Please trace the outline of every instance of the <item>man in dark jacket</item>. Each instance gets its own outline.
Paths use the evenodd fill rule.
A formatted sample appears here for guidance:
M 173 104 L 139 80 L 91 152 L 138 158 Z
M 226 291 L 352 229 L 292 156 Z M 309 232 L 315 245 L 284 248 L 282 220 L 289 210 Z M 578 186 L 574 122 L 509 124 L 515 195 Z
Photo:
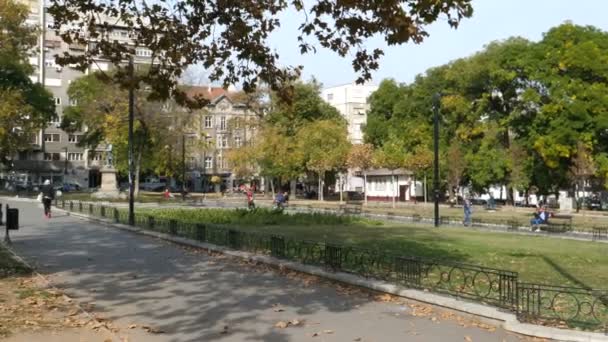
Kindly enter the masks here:
M 51 204 L 55 197 L 55 191 L 50 181 L 51 180 L 46 179 L 41 189 L 42 195 L 42 201 L 44 208 L 44 214 L 46 218 L 51 218 Z

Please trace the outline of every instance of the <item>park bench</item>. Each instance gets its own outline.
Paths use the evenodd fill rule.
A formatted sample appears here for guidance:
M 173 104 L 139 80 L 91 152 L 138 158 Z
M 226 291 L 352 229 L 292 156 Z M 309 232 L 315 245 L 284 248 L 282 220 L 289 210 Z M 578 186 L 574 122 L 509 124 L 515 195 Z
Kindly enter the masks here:
M 544 223 L 536 225 L 540 230 L 552 233 L 562 233 L 567 232 L 572 230 L 572 215 L 558 214 L 549 218 L 548 223 Z
M 339 207 L 339 212 L 346 215 L 350 215 L 361 214 L 362 210 L 362 204 L 357 202 L 346 202 L 345 204 L 341 204 Z

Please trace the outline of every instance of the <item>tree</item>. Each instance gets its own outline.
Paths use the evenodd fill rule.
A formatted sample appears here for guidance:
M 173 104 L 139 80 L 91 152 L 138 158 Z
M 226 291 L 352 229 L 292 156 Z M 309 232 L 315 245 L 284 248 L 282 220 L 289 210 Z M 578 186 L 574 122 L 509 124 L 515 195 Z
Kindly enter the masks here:
M 579 141 L 577 144 L 576 153 L 572 157 L 572 163 L 570 167 L 570 174 L 575 187 L 575 200 L 577 204 L 577 213 L 580 209 L 579 196 L 579 192 L 581 189 L 584 191 L 587 180 L 596 173 L 596 167 L 591 155 L 591 152 L 584 142 Z
M 376 150 L 374 157 L 374 164 L 378 167 L 386 168 L 391 171 L 391 183 L 393 192 L 392 201 L 392 207 L 395 207 L 395 196 L 398 192 L 395 181 L 394 172 L 397 169 L 405 167 L 407 157 L 402 145 L 396 136 L 391 136 L 381 147 Z
M 456 139 L 453 139 L 452 142 L 448 148 L 446 154 L 446 158 L 449 162 L 447 164 L 447 180 L 450 197 L 452 203 L 457 203 L 457 194 L 456 192 L 460 185 L 462 180 L 462 177 L 465 171 L 466 166 L 465 163 L 464 156 L 459 143 Z
M 119 69 L 112 77 L 114 81 L 126 88 L 146 83 L 151 88 L 148 94 L 149 100 L 164 100 L 172 95 L 179 104 L 202 105 L 201 101 L 191 101 L 176 85 L 187 65 L 199 64 L 207 70 L 211 81 L 220 81 L 226 86 L 241 81 L 245 91 L 252 90 L 261 81 L 276 91 L 289 93 L 289 89 L 279 85 L 296 78 L 301 67 L 280 68 L 278 54 L 269 46 L 268 37 L 281 25 L 278 17 L 281 12 L 291 10 L 306 14 L 306 19 L 300 26 L 300 34 L 296 37 L 302 54 L 317 50 L 309 40 L 310 36 L 323 47 L 336 52 L 341 56 L 354 55 L 353 68 L 360 74 L 359 81 L 370 80 L 372 70 L 376 70 L 383 51 L 377 48 L 370 51 L 363 47 L 367 38 L 379 35 L 390 45 L 401 44 L 412 41 L 419 44 L 428 34 L 426 27 L 440 18 L 445 18 L 450 26 L 457 27 L 461 20 L 472 15 L 471 0 L 393 0 L 380 5 L 361 0 L 345 2 L 318 0 L 308 5 L 302 0 L 287 1 L 273 0 L 258 2 L 219 1 L 213 0 L 156 2 L 151 4 L 134 0 L 111 0 L 92 4 L 89 0 L 53 0 L 48 10 L 54 19 L 54 26 L 65 42 L 90 47 L 83 53 L 67 52 L 58 59 L 61 64 L 78 64 L 83 70 L 102 55 Z M 154 67 L 132 80 L 126 71 L 125 62 L 134 55 L 136 46 L 150 48 Z M 116 24 L 124 25 L 132 42 L 116 41 L 110 33 Z M 96 45 L 88 45 L 91 38 L 96 41 Z
M 66 108 L 60 127 L 68 132 L 83 131 L 83 136 L 78 145 L 93 149 L 102 144 L 112 144 L 115 155 L 115 166 L 119 172 L 125 172 L 128 168 L 128 133 L 126 124 L 128 112 L 128 104 L 126 91 L 117 86 L 110 83 L 104 74 L 94 73 L 78 79 L 71 83 L 68 92 L 70 98 L 76 100 L 77 105 Z M 141 91 L 136 94 L 134 135 L 135 191 L 135 197 L 138 193 L 139 178 L 144 166 L 160 173 L 175 177 L 184 166 L 180 157 L 174 157 L 181 148 L 183 137 L 187 130 L 187 125 L 192 122 L 190 112 L 176 107 L 170 102 L 164 104 L 146 101 L 145 91 Z
M 368 195 L 367 186 L 367 171 L 374 166 L 374 150 L 373 145 L 369 144 L 357 144 L 352 146 L 348 154 L 347 160 L 347 164 L 349 168 L 356 169 L 362 171 L 364 178 L 364 202 L 367 206 L 367 199 Z
M 346 126 L 341 121 L 323 120 L 318 120 L 305 125 L 297 132 L 297 148 L 302 154 L 302 159 L 307 170 L 318 174 L 319 196 L 319 200 L 323 200 L 324 179 L 327 172 L 332 171 L 338 171 L 344 168 L 346 164 L 346 159 L 351 146 L 348 139 Z
M 55 108 L 52 96 L 42 85 L 33 83 L 29 78 L 32 68 L 28 61 L 28 52 L 34 45 L 36 41 L 36 29 L 31 27 L 26 23 L 29 13 L 29 7 L 10 1 L 0 1 L 0 8 L 0 147 L 0 163 L 4 163 L 18 152 L 31 147 L 32 136 L 38 133 L 49 121 L 55 117 Z

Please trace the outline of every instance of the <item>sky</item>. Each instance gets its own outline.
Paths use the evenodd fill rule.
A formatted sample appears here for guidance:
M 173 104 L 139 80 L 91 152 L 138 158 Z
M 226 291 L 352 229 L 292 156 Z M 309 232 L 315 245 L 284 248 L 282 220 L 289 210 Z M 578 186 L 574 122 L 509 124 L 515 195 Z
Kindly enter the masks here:
M 384 47 L 385 54 L 380 62 L 380 67 L 373 75 L 373 83 L 378 83 L 385 78 L 393 78 L 399 82 L 409 83 L 419 74 L 432 67 L 441 65 L 455 59 L 468 56 L 482 49 L 488 42 L 519 36 L 535 41 L 540 40 L 544 32 L 568 20 L 577 25 L 592 25 L 608 32 L 608 21 L 605 16 L 608 11 L 608 0 L 473 0 L 474 16 L 463 21 L 457 29 L 451 29 L 445 20 L 440 20 L 428 27 L 429 37 L 420 44 L 409 44 L 398 46 L 386 47 L 380 38 L 368 41 L 366 47 Z M 281 65 L 304 65 L 303 78 L 307 80 L 314 77 L 325 86 L 330 86 L 354 82 L 357 76 L 352 67 L 350 57 L 342 58 L 331 51 L 319 48 L 316 54 L 300 55 L 297 45 L 298 24 L 303 21 L 292 13 L 283 13 L 282 18 L 282 27 L 270 37 L 270 45 L 279 52 Z

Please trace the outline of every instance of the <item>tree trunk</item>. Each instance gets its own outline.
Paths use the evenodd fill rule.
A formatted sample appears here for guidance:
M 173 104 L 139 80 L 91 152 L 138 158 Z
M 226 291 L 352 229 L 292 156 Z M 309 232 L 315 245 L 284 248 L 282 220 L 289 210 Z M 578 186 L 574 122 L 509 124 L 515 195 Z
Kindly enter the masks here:
M 365 171 L 364 170 L 363 176 L 364 174 L 364 203 L 367 207 L 368 202 L 368 198 L 367 183 L 367 175 Z
M 424 202 L 427 203 L 427 178 L 426 173 L 425 171 L 424 178 L 424 189 L 423 187 L 424 195 Z
M 319 201 L 323 201 L 323 190 L 322 179 L 322 175 L 320 172 L 318 175 L 318 199 Z
M 290 197 L 291 199 L 295 199 L 296 197 L 296 192 L 297 180 L 291 180 L 290 183 Z
M 139 195 L 139 191 L 140 175 L 141 167 L 142 153 L 141 148 L 140 148 L 137 153 L 135 164 L 135 168 L 134 189 L 134 196 L 136 199 Z
M 391 173 L 392 191 L 392 208 L 394 208 L 396 207 L 395 200 L 395 195 L 396 193 L 395 188 L 395 184 L 394 175 L 392 171 Z
M 340 172 L 339 177 L 339 200 L 342 205 L 343 201 L 343 190 L 342 192 L 343 186 L 343 180 L 342 176 L 343 176 Z
M 417 185 L 416 176 L 414 173 L 414 179 L 413 177 L 414 183 L 413 181 L 414 199 L 414 203 L 417 204 Z M 411 193 L 411 188 L 410 190 L 410 195 Z
M 574 196 L 576 208 L 576 213 L 579 213 L 580 209 L 580 207 L 578 197 L 578 190 L 579 192 L 578 182 L 575 182 L 575 187 Z
M 275 189 L 274 182 L 274 178 L 270 178 L 270 182 L 269 180 L 270 185 L 272 198 L 274 199 L 275 195 Z

